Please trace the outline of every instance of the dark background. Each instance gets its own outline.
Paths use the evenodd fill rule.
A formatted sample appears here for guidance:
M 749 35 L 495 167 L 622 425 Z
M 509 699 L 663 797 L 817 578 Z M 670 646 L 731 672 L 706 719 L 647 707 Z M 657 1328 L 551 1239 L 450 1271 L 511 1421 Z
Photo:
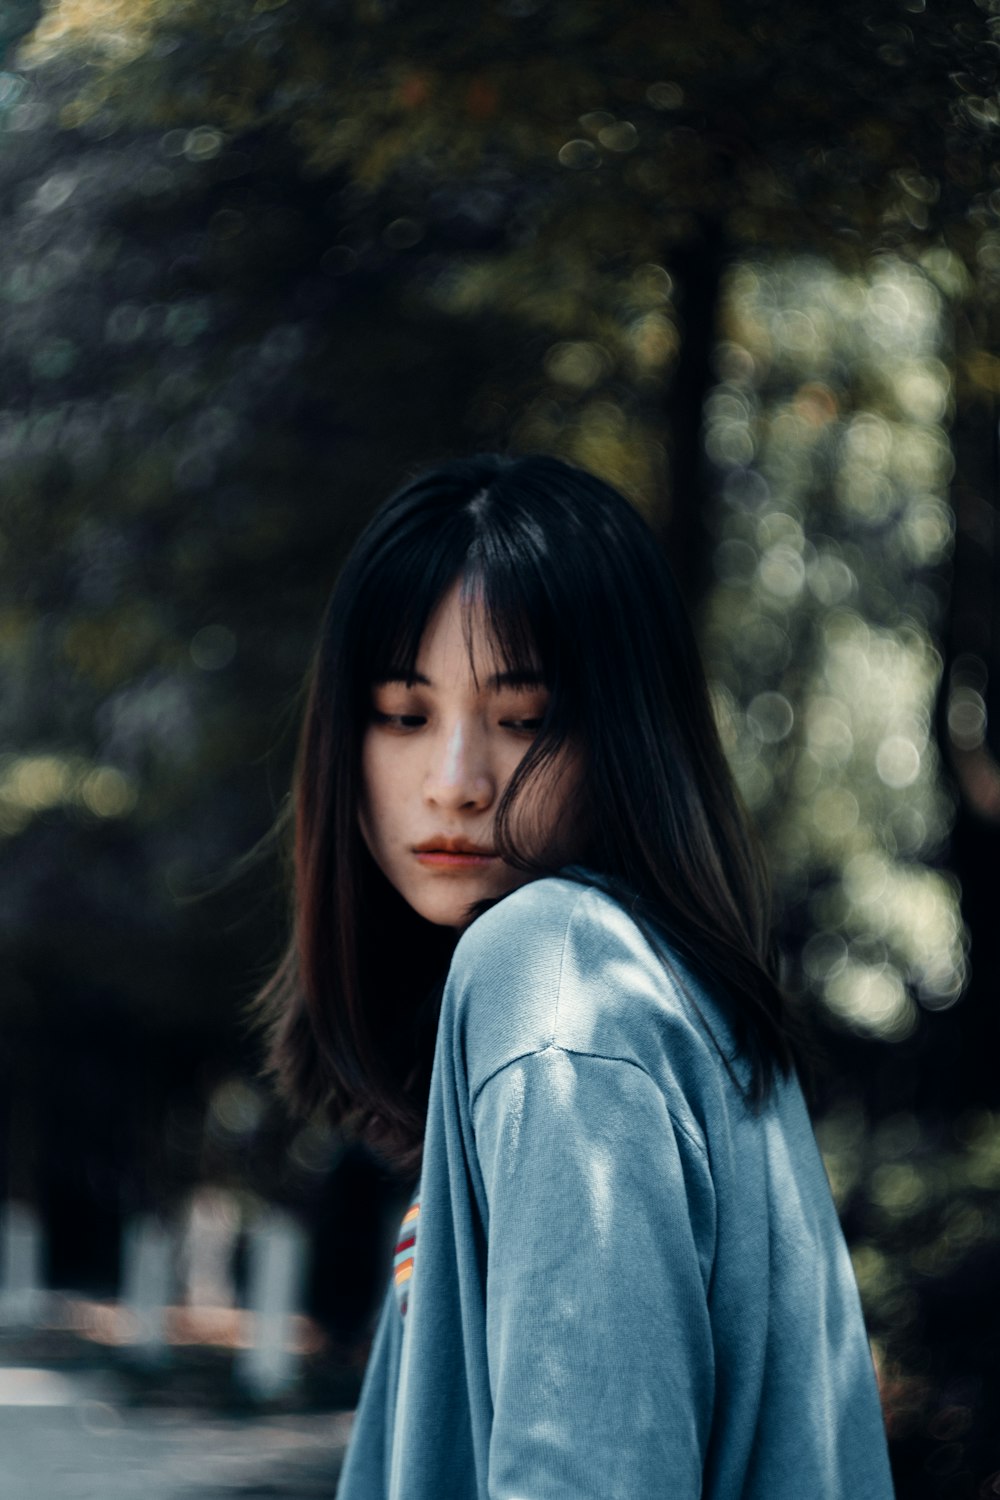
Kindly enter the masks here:
M 199 1186 L 226 1192 L 247 1224 L 264 1202 L 295 1211 L 313 1236 L 311 1311 L 356 1377 L 397 1201 L 384 1173 L 317 1123 L 288 1122 L 263 1085 L 246 1005 L 278 956 L 286 929 L 281 860 L 269 831 L 286 795 L 304 674 L 321 611 L 346 547 L 382 496 L 420 466 L 476 448 L 558 452 L 619 484 L 663 536 L 698 623 L 728 751 L 773 860 L 788 986 L 818 1047 L 810 1094 L 875 1343 L 900 1495 L 950 1497 L 1000 1494 L 1000 1267 L 996 873 L 1000 803 L 996 393 L 1000 270 L 1000 9 L 995 0 L 776 5 L 511 0 L 482 7 L 323 0 L 64 0 L 45 10 L 22 0 L 4 9 L 0 85 L 0 928 L 0 1157 L 5 1197 L 35 1205 L 45 1224 L 51 1285 L 115 1296 L 123 1225 L 145 1211 L 180 1217 Z

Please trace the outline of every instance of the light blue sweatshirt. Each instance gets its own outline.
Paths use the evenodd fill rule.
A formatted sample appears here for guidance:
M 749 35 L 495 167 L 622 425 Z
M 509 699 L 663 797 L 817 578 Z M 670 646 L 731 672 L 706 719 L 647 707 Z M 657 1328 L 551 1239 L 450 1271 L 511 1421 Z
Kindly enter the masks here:
M 729 1055 L 733 1041 L 721 1009 L 672 956 L 670 965 L 697 1002 L 703 1021 L 621 904 L 605 894 L 562 877 L 535 881 L 508 896 L 471 925 L 457 945 L 444 992 L 431 1085 L 419 1198 L 404 1226 L 395 1274 L 378 1323 L 338 1494 L 339 1500 L 843 1500 L 890 1500 L 893 1494 L 873 1366 L 851 1266 L 799 1086 L 782 1082 L 760 1114 L 752 1113 L 722 1063 L 704 1021 Z

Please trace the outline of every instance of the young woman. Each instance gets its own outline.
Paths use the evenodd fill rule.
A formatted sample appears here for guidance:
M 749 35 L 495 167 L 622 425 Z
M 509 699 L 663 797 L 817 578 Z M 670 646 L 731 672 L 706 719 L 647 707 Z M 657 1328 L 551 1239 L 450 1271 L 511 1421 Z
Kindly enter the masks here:
M 271 1057 L 295 1101 L 349 1124 L 413 1184 L 338 1492 L 341 1500 L 697 1500 L 884 1500 L 892 1491 L 876 1383 L 852 1270 L 794 1071 L 772 956 L 764 874 L 719 745 L 693 637 L 656 540 L 630 504 L 602 481 L 552 458 L 479 456 L 426 473 L 389 499 L 355 545 L 330 600 L 315 657 L 295 777 L 294 938 L 264 997 L 275 1015 Z

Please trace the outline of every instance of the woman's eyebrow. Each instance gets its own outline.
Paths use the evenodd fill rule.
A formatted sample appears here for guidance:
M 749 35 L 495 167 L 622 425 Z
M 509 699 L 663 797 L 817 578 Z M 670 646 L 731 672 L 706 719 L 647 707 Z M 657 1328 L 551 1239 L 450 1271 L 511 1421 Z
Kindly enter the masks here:
M 547 685 L 544 673 L 539 668 L 519 668 L 492 674 L 486 681 L 487 690 L 497 691 L 507 688 L 525 688 L 542 687 Z M 402 685 L 409 687 L 419 685 L 433 688 L 434 684 L 425 674 L 417 672 L 408 673 L 402 668 L 394 668 L 376 676 L 373 682 L 373 686 Z
M 384 672 L 375 674 L 372 680 L 372 687 L 401 685 L 408 687 L 416 685 L 433 686 L 425 675 L 415 672 L 408 672 L 402 668 L 390 668 Z

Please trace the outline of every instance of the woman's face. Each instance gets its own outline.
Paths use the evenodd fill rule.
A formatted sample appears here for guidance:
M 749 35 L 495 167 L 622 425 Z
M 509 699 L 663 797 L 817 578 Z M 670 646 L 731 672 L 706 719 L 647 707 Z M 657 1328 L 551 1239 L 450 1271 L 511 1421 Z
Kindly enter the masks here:
M 464 927 L 468 904 L 486 898 L 495 899 L 534 878 L 505 864 L 494 852 L 493 829 L 497 805 L 511 776 L 537 732 L 550 695 L 533 662 L 516 674 L 497 673 L 482 614 L 472 610 L 472 663 L 464 631 L 459 581 L 444 596 L 429 622 L 418 651 L 415 680 L 386 680 L 373 685 L 370 719 L 362 743 L 363 807 L 360 826 L 369 850 L 385 876 L 418 915 L 435 924 Z M 574 857 L 567 816 L 579 781 L 579 758 L 568 749 L 519 798 L 513 831 L 529 852 L 563 863 Z

